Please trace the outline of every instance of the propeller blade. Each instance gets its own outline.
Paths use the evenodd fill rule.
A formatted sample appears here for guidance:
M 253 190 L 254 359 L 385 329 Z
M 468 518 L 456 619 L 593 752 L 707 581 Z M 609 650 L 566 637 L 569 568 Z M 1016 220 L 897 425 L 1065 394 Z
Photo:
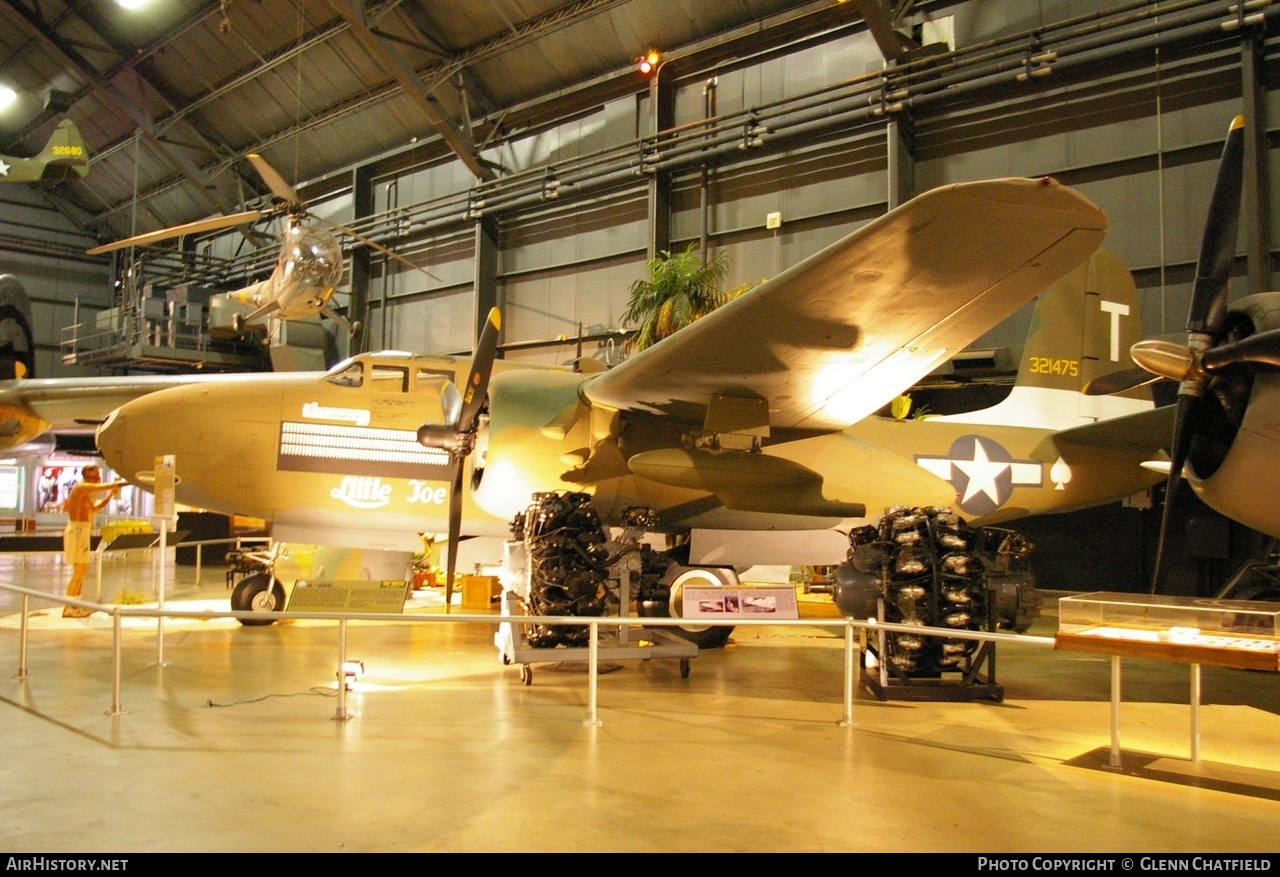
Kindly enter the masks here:
M 446 569 L 446 614 L 450 612 L 455 579 L 456 565 L 461 528 L 463 477 L 465 465 L 465 456 L 456 455 L 453 460 L 453 474 L 448 513 L 448 551 Z
M 1159 379 L 1160 375 L 1154 375 L 1141 368 L 1134 368 L 1115 372 L 1097 377 L 1088 382 L 1082 392 L 1089 396 L 1098 396 L 1119 394 L 1154 382 Z
M 496 308 L 491 308 L 476 348 L 471 369 L 464 387 L 460 388 L 463 396 L 463 403 L 458 422 L 458 428 L 469 431 L 475 428 L 475 422 L 484 403 L 491 374 L 496 356 L 496 352 L 501 326 L 500 311 Z
M 262 217 L 262 211 L 250 210 L 239 213 L 199 220 L 184 224 L 141 234 L 86 250 L 86 255 L 96 255 L 136 246 L 145 246 L 155 242 L 197 233 L 212 231 L 253 222 Z
M 1244 144 L 1244 116 L 1238 115 L 1232 120 L 1224 146 L 1200 249 L 1188 318 L 1188 331 L 1207 333 L 1216 337 L 1220 333 L 1225 311 L 1227 284 L 1235 251 L 1242 187 Z
M 297 193 L 294 189 L 261 155 L 254 153 L 248 153 L 246 157 L 266 185 L 276 197 L 290 204 L 298 204 L 299 200 Z
M 412 269 L 420 271 L 432 279 L 441 282 L 439 278 L 427 269 L 410 260 L 404 256 L 361 234 L 348 227 L 309 214 L 311 220 L 327 226 L 336 231 L 341 232 L 399 262 Z
M 490 312 L 476 347 L 470 372 L 460 402 L 448 397 L 447 389 L 458 390 L 450 385 L 442 389 L 442 401 L 447 419 L 453 411 L 453 422 L 445 426 L 426 424 L 418 429 L 418 439 L 424 446 L 448 449 L 452 468 L 452 478 L 448 514 L 449 544 L 446 571 L 446 613 L 450 607 L 454 585 L 457 553 L 461 530 L 465 463 L 473 448 L 480 410 L 484 403 L 496 353 L 501 323 L 499 310 L 494 308 Z
M 1174 429 L 1170 451 L 1170 464 L 1150 592 L 1158 594 L 1164 578 L 1166 545 L 1176 497 L 1192 442 L 1191 429 L 1196 419 L 1207 378 L 1201 356 L 1221 339 L 1226 313 L 1227 285 L 1234 256 L 1242 191 L 1244 144 L 1244 116 L 1237 115 L 1232 121 L 1224 144 L 1199 254 L 1187 321 L 1188 345 L 1183 347 L 1158 341 L 1139 342 L 1130 350 L 1134 361 L 1147 370 L 1180 381 Z
M 1190 395 L 1179 395 L 1177 403 L 1173 441 L 1170 453 L 1169 470 L 1158 538 L 1150 592 L 1154 594 L 1159 593 L 1164 577 L 1167 536 L 1171 523 L 1175 498 L 1182 479 L 1182 471 L 1189 453 L 1190 439 L 1188 425 L 1199 397 Z
M 1202 356 L 1201 365 L 1207 371 L 1213 371 L 1237 363 L 1259 366 L 1280 367 L 1280 328 L 1248 336 L 1238 341 L 1225 343 L 1209 349 Z

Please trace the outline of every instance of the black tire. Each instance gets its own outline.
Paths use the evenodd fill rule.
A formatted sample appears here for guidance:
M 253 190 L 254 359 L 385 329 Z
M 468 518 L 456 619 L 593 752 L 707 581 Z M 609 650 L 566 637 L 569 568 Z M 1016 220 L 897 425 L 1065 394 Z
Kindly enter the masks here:
M 636 604 L 638 616 L 656 618 L 679 617 L 682 597 L 682 584 L 685 574 L 696 567 L 677 575 L 670 586 L 655 588 L 655 598 L 665 593 L 666 599 L 639 600 Z M 722 648 L 726 645 L 734 629 L 730 626 L 689 626 L 665 627 L 661 629 L 670 631 L 704 649 Z M 703 573 L 710 576 L 713 581 L 719 579 L 711 569 L 704 569 Z
M 265 612 L 284 611 L 286 597 L 285 592 L 280 582 L 265 573 L 254 573 L 242 579 L 234 588 L 231 597 L 231 610 L 236 611 L 261 611 Z M 241 624 L 247 626 L 263 626 L 273 624 L 273 619 L 239 619 Z

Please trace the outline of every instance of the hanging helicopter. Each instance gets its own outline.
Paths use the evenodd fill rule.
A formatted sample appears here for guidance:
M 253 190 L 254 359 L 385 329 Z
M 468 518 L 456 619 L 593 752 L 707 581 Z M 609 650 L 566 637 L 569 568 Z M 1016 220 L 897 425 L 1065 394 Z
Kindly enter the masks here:
M 330 228 L 420 270 L 420 266 L 346 227 L 323 220 L 306 211 L 297 193 L 269 163 L 258 154 L 247 154 L 247 158 L 272 193 L 287 209 L 288 223 L 274 268 L 268 278 L 224 294 L 229 299 L 251 306 L 253 311 L 233 316 L 233 328 L 239 334 L 249 325 L 266 317 L 271 337 L 281 321 L 306 319 L 317 314 L 327 317 L 353 333 L 359 329 L 330 307 L 330 300 L 343 274 L 343 253 L 340 241 Z M 87 255 L 97 255 L 131 247 L 145 246 L 159 241 L 253 223 L 265 214 L 259 210 L 247 210 L 239 213 L 205 219 L 120 240 L 87 250 Z

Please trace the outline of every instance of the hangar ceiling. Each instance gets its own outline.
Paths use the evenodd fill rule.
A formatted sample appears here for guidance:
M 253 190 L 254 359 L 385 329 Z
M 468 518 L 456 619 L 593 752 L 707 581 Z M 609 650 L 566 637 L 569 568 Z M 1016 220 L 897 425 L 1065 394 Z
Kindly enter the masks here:
M 260 152 L 292 182 L 308 181 L 417 143 L 418 157 L 457 155 L 480 181 L 503 173 L 480 155 L 486 143 L 546 126 L 606 99 L 646 90 L 633 61 L 647 46 L 676 49 L 669 63 L 694 67 L 820 38 L 872 20 L 871 30 L 887 56 L 903 50 L 893 23 L 921 2 L 872 0 L 801 2 L 794 0 L 577 0 L 386 0 L 151 0 L 133 11 L 108 0 L 0 0 L 0 70 L 13 88 L 29 93 L 10 116 L 0 120 L 0 153 L 30 154 L 39 149 L 64 113 L 78 124 L 93 157 L 89 179 L 45 190 L 44 196 L 76 225 L 103 240 L 253 206 L 268 195 L 243 156 Z

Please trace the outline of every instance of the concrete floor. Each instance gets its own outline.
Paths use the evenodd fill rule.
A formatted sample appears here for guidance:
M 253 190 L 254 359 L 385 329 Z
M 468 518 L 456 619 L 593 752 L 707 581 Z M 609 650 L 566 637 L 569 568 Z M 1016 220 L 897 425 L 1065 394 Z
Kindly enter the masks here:
M 598 724 L 589 723 L 587 678 L 582 665 L 535 664 L 531 687 L 497 657 L 489 624 L 351 623 L 348 658 L 363 660 L 367 673 L 348 698 L 349 720 L 335 721 L 336 626 L 300 621 L 250 629 L 228 621 L 169 621 L 161 667 L 154 622 L 126 625 L 120 715 L 112 715 L 110 618 L 63 619 L 44 601 L 33 602 L 27 678 L 20 679 L 17 604 L 0 591 L 0 847 L 10 852 L 301 851 L 854 851 L 1091 852 L 1274 851 L 1280 818 L 1280 695 L 1277 674 L 1203 668 L 1200 762 L 1190 762 L 1187 666 L 1126 659 L 1121 724 L 1123 769 L 1108 769 L 1110 660 L 1025 644 L 997 648 L 1001 703 L 879 702 L 860 690 L 850 726 L 842 726 L 843 648 L 840 637 L 818 627 L 740 627 L 727 649 L 700 653 L 684 679 L 675 660 L 615 663 L 599 680 Z M 0 581 L 60 593 L 67 572 L 52 555 L 0 559 Z M 170 605 L 225 607 L 227 592 L 216 568 L 195 585 L 190 568 L 169 568 Z M 151 565 L 137 558 L 107 563 L 107 580 L 143 593 L 151 587 Z M 1031 633 L 1052 637 L 1057 623 L 1052 600 Z M 414 599 L 410 613 L 439 613 L 440 605 Z

